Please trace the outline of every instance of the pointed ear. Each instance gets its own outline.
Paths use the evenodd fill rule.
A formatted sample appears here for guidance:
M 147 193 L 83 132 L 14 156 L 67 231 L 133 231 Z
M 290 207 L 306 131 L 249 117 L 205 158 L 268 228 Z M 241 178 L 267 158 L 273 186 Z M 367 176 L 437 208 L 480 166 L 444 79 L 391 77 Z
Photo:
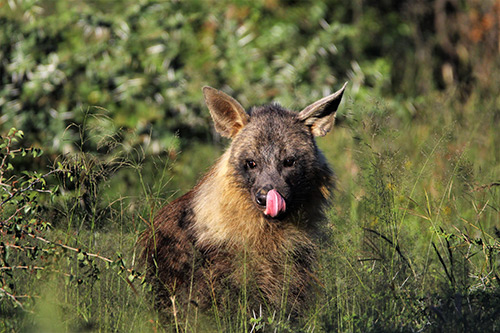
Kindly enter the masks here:
M 247 124 L 249 120 L 249 116 L 239 102 L 221 91 L 218 90 L 211 87 L 206 86 L 202 88 L 206 104 L 214 121 L 217 132 L 225 137 L 231 138 L 235 136 L 241 128 Z
M 305 123 L 305 125 L 310 127 L 311 131 L 314 136 L 324 136 L 330 131 L 333 126 L 337 109 L 341 101 L 344 90 L 347 84 L 347 81 L 342 88 L 336 92 L 315 102 L 304 109 L 298 114 L 299 119 Z

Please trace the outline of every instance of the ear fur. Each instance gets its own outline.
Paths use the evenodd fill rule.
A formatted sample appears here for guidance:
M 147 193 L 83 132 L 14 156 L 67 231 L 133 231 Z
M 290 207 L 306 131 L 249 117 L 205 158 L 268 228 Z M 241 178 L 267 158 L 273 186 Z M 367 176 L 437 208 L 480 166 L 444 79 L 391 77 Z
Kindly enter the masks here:
M 203 87 L 203 92 L 206 104 L 214 121 L 215 127 L 218 133 L 225 137 L 232 138 L 249 122 L 249 116 L 239 102 L 221 91 L 208 86 Z
M 317 101 L 308 106 L 298 114 L 299 119 L 304 122 L 305 125 L 310 127 L 311 131 L 314 136 L 324 136 L 330 131 L 333 126 L 337 109 L 341 101 L 344 90 L 347 84 L 347 81 L 342 88 L 336 92 Z

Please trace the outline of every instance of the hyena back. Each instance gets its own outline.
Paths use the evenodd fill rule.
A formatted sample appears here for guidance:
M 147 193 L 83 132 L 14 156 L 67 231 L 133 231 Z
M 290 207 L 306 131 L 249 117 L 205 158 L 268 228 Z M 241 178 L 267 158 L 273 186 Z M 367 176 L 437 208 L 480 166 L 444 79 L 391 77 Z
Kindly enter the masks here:
M 242 288 L 246 287 L 248 304 L 254 308 L 260 306 L 273 309 L 286 309 L 296 313 L 308 303 L 314 283 L 315 253 L 315 241 L 320 233 L 333 182 L 333 173 L 315 143 L 314 136 L 324 136 L 333 126 L 336 112 L 346 85 L 338 91 L 310 105 L 297 114 L 276 104 L 253 108 L 247 113 L 236 99 L 208 86 L 203 88 L 206 103 L 219 133 L 232 139 L 231 145 L 210 170 L 192 190 L 160 210 L 150 229 L 145 232 L 142 241 L 148 277 L 155 287 L 157 304 L 161 307 L 169 307 L 173 301 L 183 303 L 192 302 L 203 308 L 230 303 L 232 298 L 241 296 Z

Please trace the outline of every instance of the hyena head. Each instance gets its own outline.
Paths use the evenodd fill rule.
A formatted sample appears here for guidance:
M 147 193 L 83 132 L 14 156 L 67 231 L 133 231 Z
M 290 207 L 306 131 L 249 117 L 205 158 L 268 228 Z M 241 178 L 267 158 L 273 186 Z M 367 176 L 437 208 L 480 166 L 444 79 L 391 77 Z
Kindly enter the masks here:
M 237 100 L 211 87 L 203 87 L 205 100 L 215 124 L 215 128 L 221 135 L 233 139 L 229 151 L 229 162 L 235 185 L 248 192 L 248 198 L 256 209 L 261 211 L 267 219 L 279 219 L 290 214 L 297 213 L 306 204 L 317 198 L 317 193 L 322 187 L 330 185 L 332 173 L 325 159 L 317 147 L 313 137 L 327 134 L 333 126 L 336 111 L 341 100 L 346 84 L 340 90 L 308 106 L 298 113 L 287 110 L 276 104 L 253 108 L 247 113 Z

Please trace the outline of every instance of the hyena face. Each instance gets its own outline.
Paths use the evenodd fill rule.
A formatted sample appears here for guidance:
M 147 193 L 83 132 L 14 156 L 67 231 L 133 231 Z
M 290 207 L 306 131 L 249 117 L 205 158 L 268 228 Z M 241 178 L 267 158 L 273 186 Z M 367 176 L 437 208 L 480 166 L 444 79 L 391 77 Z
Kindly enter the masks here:
M 346 85 L 341 90 L 312 104 L 299 113 L 292 112 L 276 104 L 251 109 L 248 114 L 236 100 L 221 92 L 209 87 L 204 88 L 205 99 L 214 120 L 216 128 L 221 135 L 232 138 L 229 163 L 234 175 L 236 185 L 248 191 L 248 199 L 268 218 L 280 218 L 297 210 L 302 204 L 311 200 L 312 191 L 316 191 L 325 179 L 318 179 L 318 175 L 331 173 L 325 160 L 315 144 L 314 137 L 325 135 L 333 125 L 335 114 Z
M 307 127 L 298 119 L 297 114 L 283 109 L 275 104 L 267 107 L 253 109 L 250 113 L 250 121 L 235 137 L 231 146 L 230 164 L 235 170 L 235 177 L 242 187 L 248 190 L 251 198 L 256 208 L 264 212 L 267 217 L 279 217 L 291 211 L 306 198 L 313 181 L 314 171 L 321 166 L 316 164 L 318 152 L 311 133 Z

